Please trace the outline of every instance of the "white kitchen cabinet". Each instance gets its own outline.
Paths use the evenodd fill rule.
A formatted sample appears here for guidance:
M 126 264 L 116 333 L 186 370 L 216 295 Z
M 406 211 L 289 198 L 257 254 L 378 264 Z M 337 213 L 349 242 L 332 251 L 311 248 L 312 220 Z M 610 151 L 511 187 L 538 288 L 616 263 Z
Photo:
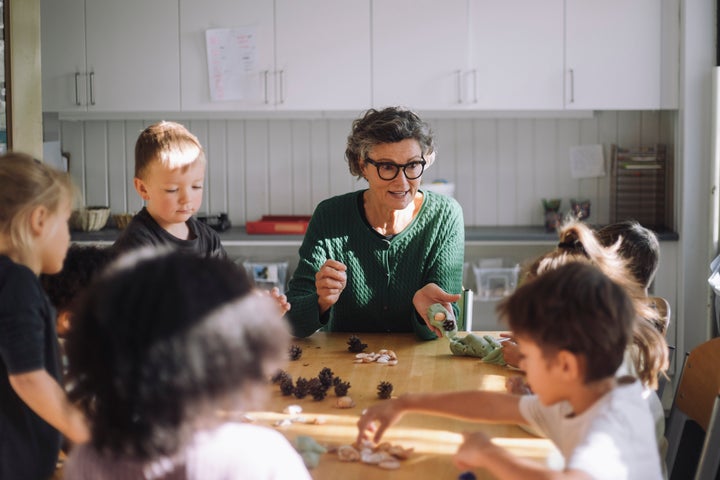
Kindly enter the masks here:
M 566 71 L 565 108 L 570 109 L 603 109 L 607 110 L 624 109 L 659 109 L 661 104 L 661 61 L 662 39 L 661 34 L 662 2 L 655 0 L 603 0 L 573 0 L 566 2 Z
M 561 110 L 563 106 L 563 94 L 564 0 L 558 0 L 470 0 L 469 64 L 467 75 L 470 81 L 469 102 L 473 108 L 489 110 Z
M 372 16 L 373 50 L 373 104 L 378 108 L 394 105 L 400 105 L 419 110 L 456 110 L 471 104 L 464 87 L 467 77 L 468 53 L 468 0 L 447 0 L 440 2 L 433 0 L 373 0 Z
M 178 13 L 177 0 L 125 0 L 121 2 L 110 0 L 42 0 L 41 7 L 43 110 L 61 112 L 178 111 L 180 106 L 179 53 L 177 46 L 178 28 Z
M 180 0 L 180 34 L 181 76 L 182 80 L 181 93 L 181 107 L 183 111 L 268 110 L 274 107 L 273 78 L 275 72 L 274 63 L 274 23 L 273 2 L 248 0 L 231 1 L 227 0 Z M 206 41 L 206 30 L 223 28 L 244 28 L 254 36 L 254 61 L 248 64 L 248 70 L 239 81 L 241 85 L 237 88 L 243 92 L 242 98 L 220 101 L 211 101 L 208 68 Z
M 271 111 L 312 110 L 360 110 L 370 106 L 370 1 L 360 2 L 353 0 L 310 0 L 300 3 L 289 0 L 278 0 L 271 2 L 214 0 L 199 2 L 192 0 L 180 0 L 181 36 L 182 111 L 225 111 L 248 110 Z M 255 58 L 237 87 L 243 98 L 219 101 L 211 100 L 208 73 L 205 32 L 214 28 L 243 28 L 254 32 L 255 44 Z
M 295 0 L 275 0 L 276 10 L 275 24 L 276 28 L 276 68 L 279 74 L 276 78 L 277 108 L 281 110 L 342 110 L 361 111 L 371 106 L 371 55 L 370 32 L 370 0 L 306 0 L 302 2 Z
M 373 3 L 373 83 L 375 105 L 401 104 L 424 110 L 560 110 L 563 106 L 563 0 L 551 0 L 540 2 L 533 0 L 452 0 L 442 3 L 431 0 L 380 0 Z

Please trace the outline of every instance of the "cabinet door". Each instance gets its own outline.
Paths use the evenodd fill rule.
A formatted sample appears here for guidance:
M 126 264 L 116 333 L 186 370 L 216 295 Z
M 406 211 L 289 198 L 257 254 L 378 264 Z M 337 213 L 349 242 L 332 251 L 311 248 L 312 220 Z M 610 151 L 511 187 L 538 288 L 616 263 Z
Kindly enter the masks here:
M 429 109 L 442 110 L 467 108 L 463 94 L 463 75 L 467 72 L 468 58 L 468 44 L 467 23 L 468 5 L 466 0 L 376 0 L 372 6 L 373 50 L 373 104 L 379 108 L 392 105 L 403 105 L 413 109 Z
M 293 0 L 275 0 L 276 72 L 275 79 L 277 110 L 363 110 L 371 106 L 370 15 L 370 0 L 307 0 L 300 2 Z
M 180 0 L 180 32 L 182 93 L 181 97 L 182 111 L 266 110 L 275 108 L 273 81 L 275 71 L 274 62 L 274 18 L 272 1 L 237 0 Z M 242 28 L 254 33 L 254 59 L 247 63 L 247 71 L 237 80 L 238 84 L 232 87 L 242 93 L 232 100 L 211 101 L 206 42 L 206 30 Z
M 563 0 L 546 0 L 539 2 L 535 0 L 470 0 L 470 65 L 468 73 L 470 77 L 470 100 L 477 109 L 512 110 L 559 110 L 563 108 L 563 49 L 564 43 Z
M 86 111 L 85 18 L 85 0 L 42 0 L 40 7 L 41 19 L 42 95 L 43 111 L 54 112 Z
M 178 9 L 177 0 L 94 0 L 86 2 L 86 41 L 88 84 L 88 109 L 92 111 L 178 111 L 180 106 L 178 28 Z
M 573 0 L 566 2 L 566 83 L 565 101 L 567 109 L 656 109 L 660 107 L 661 61 L 661 2 L 657 0 Z

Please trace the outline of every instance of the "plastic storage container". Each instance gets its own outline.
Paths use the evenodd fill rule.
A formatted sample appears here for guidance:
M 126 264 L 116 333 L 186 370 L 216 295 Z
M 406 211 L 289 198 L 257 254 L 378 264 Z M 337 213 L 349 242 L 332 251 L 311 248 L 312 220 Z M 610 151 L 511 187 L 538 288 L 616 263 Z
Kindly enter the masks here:
M 520 268 L 518 264 L 509 265 L 501 259 L 481 259 L 473 267 L 476 284 L 476 299 L 480 301 L 491 301 L 498 300 L 511 294 L 517 286 L 518 277 Z
M 248 274 L 253 280 L 256 286 L 261 289 L 270 290 L 274 287 L 278 287 L 281 294 L 285 294 L 288 268 L 288 261 L 276 261 L 266 262 L 245 260 L 242 263 Z

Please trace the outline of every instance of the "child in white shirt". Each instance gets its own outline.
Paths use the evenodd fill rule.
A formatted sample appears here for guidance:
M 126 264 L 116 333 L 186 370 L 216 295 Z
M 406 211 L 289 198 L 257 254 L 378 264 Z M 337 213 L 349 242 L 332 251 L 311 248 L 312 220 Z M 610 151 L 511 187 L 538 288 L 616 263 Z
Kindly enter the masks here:
M 494 392 L 470 391 L 439 394 L 410 394 L 369 407 L 359 420 L 359 442 L 372 437 L 377 443 L 387 428 L 409 411 L 487 422 L 532 425 L 553 441 L 564 456 L 565 466 L 562 471 L 552 471 L 546 466 L 514 456 L 480 432 L 467 434 L 455 456 L 455 463 L 460 469 L 483 468 L 502 479 L 524 479 L 543 474 L 548 478 L 613 479 L 662 479 L 661 464 L 654 437 L 653 418 L 641 395 L 642 385 L 635 379 L 614 377 L 622 361 L 625 349 L 630 340 L 635 316 L 633 305 L 625 291 L 596 268 L 580 260 L 546 273 L 518 288 L 512 296 L 499 304 L 498 312 L 509 324 L 517 340 L 521 356 L 520 366 L 526 371 L 528 383 L 535 394 L 522 396 Z

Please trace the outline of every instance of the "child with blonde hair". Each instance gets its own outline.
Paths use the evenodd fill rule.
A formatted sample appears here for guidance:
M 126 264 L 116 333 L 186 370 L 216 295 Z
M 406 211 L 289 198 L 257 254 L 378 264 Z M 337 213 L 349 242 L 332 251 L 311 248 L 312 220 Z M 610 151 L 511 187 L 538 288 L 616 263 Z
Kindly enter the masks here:
M 197 137 L 178 122 L 161 121 L 147 127 L 138 137 L 135 147 L 135 170 L 134 187 L 145 203 L 145 207 L 135 215 L 114 244 L 113 249 L 119 254 L 144 246 L 167 246 L 178 250 L 195 253 L 201 256 L 227 258 L 219 236 L 213 229 L 193 217 L 199 210 L 202 203 L 206 163 L 204 150 Z M 276 286 L 270 292 L 283 313 L 291 309 L 286 297 Z
M 205 256 L 227 257 L 216 232 L 193 217 L 202 204 L 206 162 L 204 151 L 197 137 L 180 124 L 175 122 L 161 121 L 147 127 L 138 137 L 135 147 L 135 168 L 134 187 L 145 203 L 145 207 L 135 215 L 113 246 L 118 253 L 144 246 L 170 246 L 176 249 L 193 252 Z
M 88 432 L 83 415 L 68 400 L 61 386 L 62 371 L 59 361 L 55 312 L 43 290 L 38 277 L 41 273 L 53 274 L 61 270 L 70 240 L 68 224 L 73 202 L 74 191 L 70 178 L 25 154 L 9 153 L 0 158 L 0 479 L 30 479 L 49 478 L 53 473 L 61 446 L 61 433 L 75 443 L 87 441 Z

